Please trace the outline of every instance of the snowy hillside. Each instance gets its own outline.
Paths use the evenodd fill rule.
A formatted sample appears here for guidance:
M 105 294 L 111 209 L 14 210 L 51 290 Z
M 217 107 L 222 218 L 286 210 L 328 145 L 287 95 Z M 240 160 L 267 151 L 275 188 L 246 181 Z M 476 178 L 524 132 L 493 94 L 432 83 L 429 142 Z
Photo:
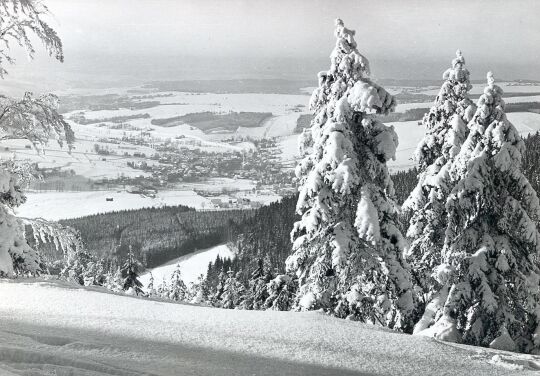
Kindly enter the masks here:
M 438 342 L 428 338 L 403 335 L 354 322 L 328 317 L 316 312 L 308 313 L 228 310 L 153 301 L 109 294 L 97 289 L 85 289 L 55 281 L 0 280 L 0 375 L 7 375 L 235 375 L 390 375 L 533 375 L 540 366 L 540 358 Z
M 214 262 L 217 256 L 224 258 L 232 258 L 234 253 L 225 245 L 220 245 L 218 246 L 196 252 L 171 260 L 165 264 L 147 271 L 145 274 L 141 275 L 140 280 L 144 287 L 147 286 L 150 279 L 150 271 L 152 274 L 156 286 L 164 279 L 169 280 L 176 267 L 178 263 L 181 269 L 182 279 L 187 286 L 191 282 L 195 282 L 200 274 L 206 274 L 209 262 Z

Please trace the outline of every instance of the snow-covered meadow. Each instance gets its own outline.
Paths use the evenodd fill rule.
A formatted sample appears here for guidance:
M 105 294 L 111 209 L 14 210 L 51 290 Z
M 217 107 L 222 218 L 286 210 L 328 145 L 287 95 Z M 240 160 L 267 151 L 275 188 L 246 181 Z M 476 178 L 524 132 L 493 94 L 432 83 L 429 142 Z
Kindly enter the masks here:
M 18 375 L 233 375 L 420 375 L 535 375 L 540 367 L 540 357 L 439 342 L 430 338 L 400 334 L 361 323 L 333 318 L 317 312 L 286 312 L 229 310 L 142 299 L 108 293 L 103 288 L 85 288 L 57 281 L 21 279 L 0 281 L 0 374 L 7 376 Z
M 93 191 L 71 192 L 55 192 L 27 193 L 27 202 L 16 209 L 18 215 L 27 218 L 41 218 L 49 220 L 56 220 L 74 218 L 102 213 L 125 210 L 167 206 L 184 205 L 198 209 L 211 207 L 211 201 L 192 191 L 160 191 L 153 197 L 129 193 L 125 191 Z
M 160 106 L 144 109 L 130 109 L 85 111 L 85 116 L 89 119 L 98 119 L 115 116 L 121 116 L 147 113 L 153 118 L 163 118 L 208 111 L 221 113 L 234 112 L 271 112 L 275 115 L 281 115 L 289 113 L 294 107 L 300 104 L 305 106 L 309 98 L 307 95 L 279 94 L 258 94 L 254 93 L 236 94 L 199 93 L 179 92 L 152 92 L 152 94 L 172 94 L 172 96 L 151 99 L 161 102 Z
M 253 181 L 244 179 L 213 178 L 203 182 L 187 183 L 179 186 L 174 190 L 163 190 L 156 193 L 154 197 L 142 194 L 130 193 L 126 190 L 103 190 L 68 192 L 62 191 L 27 192 L 27 201 L 15 209 L 17 215 L 26 218 L 41 218 L 49 220 L 58 220 L 123 210 L 140 209 L 144 208 L 182 205 L 198 209 L 216 209 L 210 199 L 195 192 L 197 189 L 219 193 L 224 189 L 234 189 L 240 191 L 237 196 L 266 204 L 279 200 L 279 196 L 263 192 L 259 195 L 255 195 L 251 192 L 255 186 Z M 224 196 L 215 196 L 223 200 L 230 199 Z M 71 205 L 66 205 L 67 201 Z

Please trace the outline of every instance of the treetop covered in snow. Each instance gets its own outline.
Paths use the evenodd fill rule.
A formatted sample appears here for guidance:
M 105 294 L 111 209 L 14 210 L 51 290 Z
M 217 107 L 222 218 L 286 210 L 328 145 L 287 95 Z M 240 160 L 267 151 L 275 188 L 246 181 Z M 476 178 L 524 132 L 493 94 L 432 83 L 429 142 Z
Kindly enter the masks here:
M 355 31 L 346 28 L 342 20 L 338 18 L 334 21 L 336 26 L 334 34 L 336 38 L 336 45 L 330 57 L 332 65 L 331 63 L 330 73 L 332 74 L 339 70 L 344 71 L 350 67 L 354 79 L 370 75 L 369 62 L 366 58 L 359 53 L 357 49 L 357 44 L 354 38 Z M 342 58 L 339 57 L 343 54 Z
M 443 73 L 443 79 L 456 81 L 462 83 L 466 83 L 470 85 L 469 78 L 469 74 L 468 70 L 464 67 L 465 63 L 465 59 L 460 49 L 456 50 L 456 57 L 452 61 L 452 67 L 447 70 Z M 473 87 L 470 86 L 469 89 Z
M 394 97 L 379 86 L 369 80 L 370 68 L 368 59 L 359 53 L 354 37 L 355 31 L 346 28 L 342 20 L 338 18 L 335 22 L 336 26 L 334 34 L 336 38 L 336 44 L 330 56 L 331 65 L 329 70 L 318 73 L 319 88 L 313 92 L 310 103 L 310 109 L 315 112 L 318 107 L 326 102 L 329 92 L 340 98 L 345 90 L 350 89 L 347 98 L 348 106 L 354 111 L 373 113 L 387 113 L 395 108 L 396 103 Z
M 472 118 L 477 108 L 467 95 L 472 86 L 470 82 L 470 72 L 464 67 L 465 61 L 462 52 L 458 50 L 450 68 L 444 72 L 443 76 L 445 80 L 435 100 L 434 104 L 424 116 L 422 122 L 427 130 L 425 137 L 419 144 L 414 154 L 414 158 L 418 161 L 420 170 L 423 171 L 438 160 L 438 172 L 443 163 L 442 157 L 446 162 L 458 154 L 461 144 L 465 139 L 468 131 L 466 125 Z
M 478 115 L 486 122 L 496 120 L 501 120 L 505 117 L 504 110 L 505 104 L 503 98 L 502 100 L 503 91 L 501 87 L 495 84 L 495 79 L 493 74 L 491 71 L 487 73 L 487 80 L 488 86 L 484 90 L 478 101 L 479 112 Z

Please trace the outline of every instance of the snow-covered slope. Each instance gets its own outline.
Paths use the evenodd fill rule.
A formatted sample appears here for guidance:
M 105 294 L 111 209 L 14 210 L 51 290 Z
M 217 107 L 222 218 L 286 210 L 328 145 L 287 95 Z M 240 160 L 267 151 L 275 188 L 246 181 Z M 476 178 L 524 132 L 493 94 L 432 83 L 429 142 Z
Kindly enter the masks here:
M 227 310 L 146 300 L 89 290 L 55 281 L 0 280 L 0 375 L 7 375 L 453 375 L 533 375 L 532 370 L 538 368 L 538 358 L 464 346 L 445 344 L 428 338 L 403 335 L 354 322 L 332 318 L 316 312 L 307 313 Z
M 150 271 L 154 279 L 154 286 L 157 287 L 162 281 L 164 279 L 169 282 L 171 275 L 176 268 L 176 264 L 180 264 L 182 279 L 187 286 L 191 282 L 195 282 L 200 274 L 206 275 L 208 264 L 214 261 L 218 255 L 222 258 L 233 258 L 233 253 L 227 245 L 218 245 L 218 246 L 192 253 L 172 260 L 158 267 L 149 270 L 142 275 L 141 274 L 140 280 L 145 288 L 148 284 L 150 279 Z

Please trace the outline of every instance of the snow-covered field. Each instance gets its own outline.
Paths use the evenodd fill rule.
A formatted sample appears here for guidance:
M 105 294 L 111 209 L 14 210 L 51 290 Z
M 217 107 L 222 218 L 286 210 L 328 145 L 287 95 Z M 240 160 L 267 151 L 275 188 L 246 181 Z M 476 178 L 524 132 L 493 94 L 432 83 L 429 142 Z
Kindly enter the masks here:
M 228 310 L 147 300 L 107 293 L 99 288 L 84 288 L 57 281 L 40 281 L 22 279 L 14 281 L 0 280 L 0 374 L 4 376 L 23 375 L 227 375 L 462 375 L 534 375 L 540 367 L 540 358 L 480 348 L 442 343 L 425 337 L 409 336 L 350 321 L 332 318 L 317 312 L 300 313 L 290 312 Z
M 18 215 L 27 218 L 42 218 L 50 220 L 57 220 L 122 210 L 137 209 L 153 207 L 183 205 L 199 209 L 215 209 L 210 199 L 197 194 L 196 190 L 218 193 L 225 191 L 235 191 L 238 198 L 246 198 L 264 204 L 268 204 L 281 198 L 269 192 L 262 192 L 258 195 L 254 195 L 252 191 L 256 186 L 254 181 L 248 179 L 210 178 L 204 181 L 189 183 L 181 183 L 177 185 L 175 190 L 166 190 L 160 191 L 153 197 L 128 192 L 124 190 L 110 190 L 80 191 L 76 192 L 66 191 L 26 192 L 27 201 L 15 210 Z M 232 198 L 223 195 L 223 200 Z M 106 198 L 112 198 L 112 201 L 107 201 Z
M 86 191 L 82 192 L 55 192 L 27 193 L 28 200 L 17 209 L 17 214 L 22 217 L 29 218 L 42 218 L 50 220 L 55 220 L 73 218 L 101 213 L 123 210 L 165 206 L 184 205 L 196 208 L 211 207 L 211 202 L 207 199 L 192 191 L 160 191 L 155 198 L 133 194 L 123 191 Z M 114 201 L 107 201 L 106 198 L 112 198 Z
M 171 96 L 152 99 L 158 101 L 163 105 L 145 109 L 98 110 L 100 111 L 85 111 L 86 118 L 91 119 L 98 119 L 115 116 L 121 116 L 147 113 L 153 118 L 164 118 L 207 111 L 212 112 L 226 113 L 231 111 L 236 112 L 270 112 L 276 115 L 282 115 L 290 112 L 290 110 L 299 104 L 306 105 L 309 100 L 309 96 L 305 95 L 277 94 L 225 94 L 173 92 Z
M 239 127 L 235 133 L 236 136 L 242 135 L 260 139 L 267 138 L 282 137 L 294 135 L 294 131 L 296 127 L 297 120 L 300 115 L 299 113 L 291 113 L 285 115 L 275 116 L 270 118 L 263 123 L 261 127 L 251 128 Z
M 528 112 L 517 112 L 505 114 L 512 123 L 520 133 L 522 136 L 526 136 L 527 134 L 534 133 L 540 130 L 540 114 L 536 113 Z
M 412 160 L 413 154 L 419 142 L 421 141 L 425 134 L 425 129 L 423 125 L 418 125 L 418 121 L 409 121 L 405 122 L 395 122 L 385 124 L 393 126 L 399 138 L 399 144 L 396 153 L 396 160 L 387 162 L 391 171 L 407 169 L 414 166 L 415 162 Z
M 183 282 L 187 285 L 191 282 L 195 282 L 200 274 L 206 275 L 209 262 L 214 262 L 217 256 L 224 258 L 232 258 L 234 254 L 227 245 L 220 245 L 211 248 L 195 252 L 172 260 L 158 267 L 146 271 L 140 278 L 143 285 L 146 288 L 149 282 L 151 273 L 154 279 L 154 286 L 157 287 L 164 279 L 168 282 L 177 265 L 179 263 Z
M 297 161 L 299 158 L 299 151 L 298 147 L 299 135 L 295 134 L 282 138 L 279 143 L 279 147 L 281 148 L 282 154 L 279 154 L 283 161 Z

